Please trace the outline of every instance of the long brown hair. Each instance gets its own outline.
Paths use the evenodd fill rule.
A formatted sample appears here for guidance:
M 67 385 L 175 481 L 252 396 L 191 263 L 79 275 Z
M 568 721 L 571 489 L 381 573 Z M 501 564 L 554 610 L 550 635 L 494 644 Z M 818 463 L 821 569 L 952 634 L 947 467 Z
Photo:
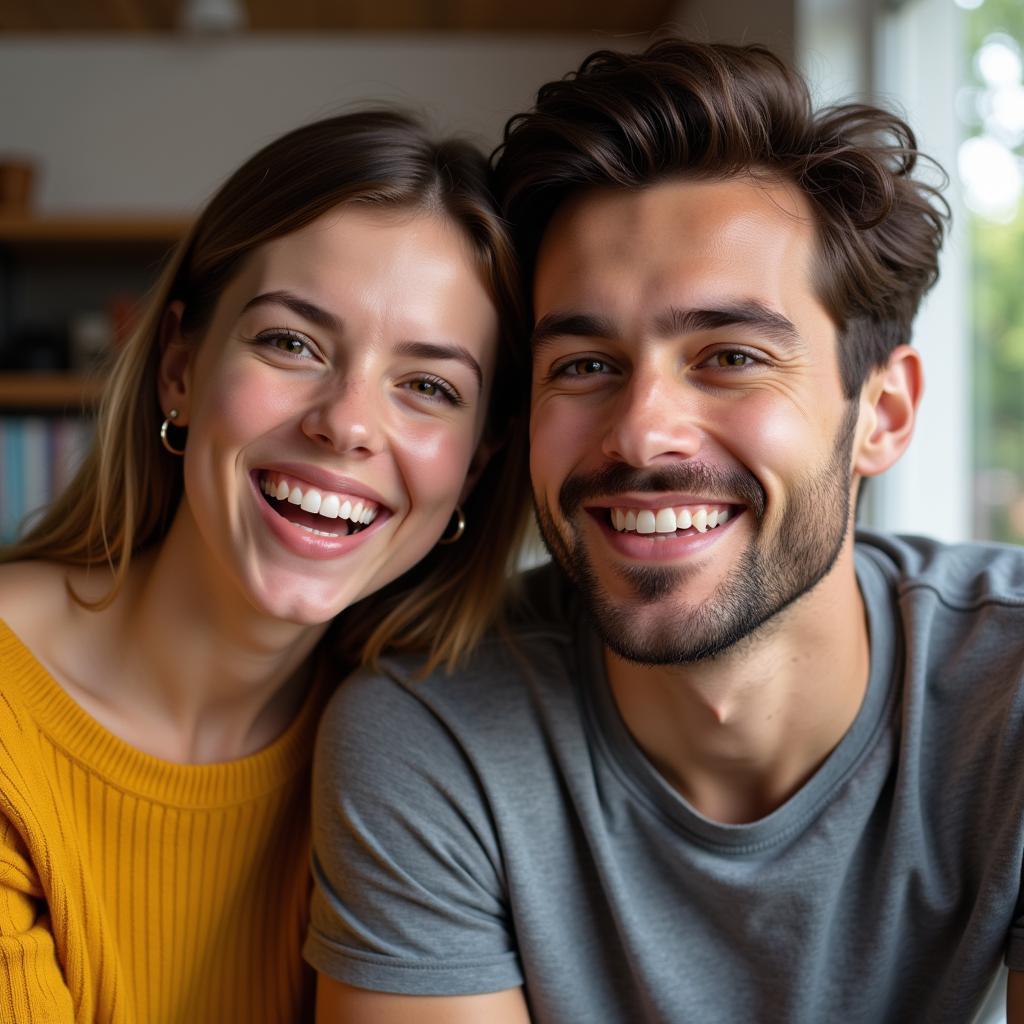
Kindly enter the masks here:
M 528 493 L 525 420 L 528 389 L 520 284 L 511 244 L 490 194 L 486 160 L 472 145 L 457 139 L 433 141 L 415 119 L 394 110 L 375 110 L 324 119 L 286 134 L 250 158 L 215 194 L 173 254 L 153 290 L 137 330 L 118 357 L 99 409 L 95 441 L 76 477 L 25 537 L 2 553 L 2 561 L 42 558 L 84 567 L 106 562 L 115 574 L 111 591 L 90 607 L 101 608 L 112 602 L 124 583 L 132 556 L 164 538 L 182 497 L 182 463 L 161 448 L 158 437 L 163 416 L 157 396 L 161 322 L 170 301 L 183 302 L 182 331 L 199 338 L 210 321 L 217 300 L 249 254 L 264 243 L 296 231 L 343 202 L 425 210 L 449 219 L 469 237 L 502 324 L 497 367 L 486 431 L 487 440 L 501 442 L 465 505 L 466 533 L 457 544 L 436 547 L 416 568 L 344 614 L 334 635 L 344 658 L 374 661 L 386 647 L 429 651 L 428 664 L 455 663 L 499 614 L 509 573 L 525 525 Z
M 667 37 L 637 55 L 604 50 L 588 55 L 576 72 L 541 87 L 534 110 L 510 119 L 497 154 L 496 176 L 528 276 L 543 233 L 556 209 L 572 194 L 589 187 L 639 189 L 672 178 L 724 178 L 742 174 L 764 175 L 793 183 L 803 192 L 816 216 L 819 254 L 817 290 L 838 329 L 840 370 L 846 397 L 854 398 L 870 369 L 884 365 L 895 346 L 910 339 L 911 323 L 923 295 L 935 281 L 948 208 L 937 191 L 944 178 L 940 170 L 933 185 L 915 174 L 923 158 L 910 127 L 898 117 L 873 105 L 849 104 L 814 111 L 806 85 L 799 75 L 763 47 L 704 44 Z

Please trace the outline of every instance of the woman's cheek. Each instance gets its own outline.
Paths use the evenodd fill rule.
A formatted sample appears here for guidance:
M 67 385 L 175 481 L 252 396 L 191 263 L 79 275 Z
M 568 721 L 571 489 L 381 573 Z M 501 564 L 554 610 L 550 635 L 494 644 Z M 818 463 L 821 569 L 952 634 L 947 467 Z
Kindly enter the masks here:
M 466 424 L 442 423 L 412 427 L 402 431 L 394 440 L 396 459 L 403 468 L 403 474 L 409 483 L 410 495 L 413 503 L 439 503 L 447 505 L 458 501 L 476 446 L 476 429 L 466 416 Z

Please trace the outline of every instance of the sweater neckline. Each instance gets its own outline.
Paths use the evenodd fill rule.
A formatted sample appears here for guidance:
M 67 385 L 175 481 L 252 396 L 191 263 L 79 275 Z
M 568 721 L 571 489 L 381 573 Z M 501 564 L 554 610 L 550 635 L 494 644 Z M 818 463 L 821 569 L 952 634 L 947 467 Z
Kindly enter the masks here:
M 67 692 L 4 621 L 0 619 L 0 663 L 3 667 L 4 688 L 16 687 L 25 708 L 48 738 L 71 758 L 115 786 L 150 801 L 187 808 L 211 808 L 254 800 L 279 787 L 308 765 L 311 757 L 312 739 L 325 694 L 323 673 L 319 673 L 295 718 L 278 738 L 257 753 L 229 761 L 198 764 L 178 763 L 144 752 L 108 730 L 80 705 Z

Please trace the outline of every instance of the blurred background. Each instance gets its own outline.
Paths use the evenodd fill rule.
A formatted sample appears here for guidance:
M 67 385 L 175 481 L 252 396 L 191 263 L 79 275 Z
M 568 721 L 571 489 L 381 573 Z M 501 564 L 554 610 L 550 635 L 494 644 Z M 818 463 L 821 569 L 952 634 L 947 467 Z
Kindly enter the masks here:
M 652 31 L 671 26 L 701 40 L 766 43 L 804 70 L 820 102 L 865 98 L 898 107 L 911 119 L 922 144 L 949 171 L 956 228 L 944 255 L 942 280 L 919 318 L 914 340 L 925 354 L 928 387 L 918 433 L 908 457 L 868 491 L 864 518 L 873 525 L 953 539 L 976 537 L 1024 543 L 1024 312 L 1022 183 L 1024 178 L 1023 0 L 517 0 L 143 0 L 0 0 L 0 539 L 11 540 L 23 518 L 62 485 L 87 438 L 104 354 L 130 330 L 140 298 L 189 217 L 230 171 L 264 142 L 305 121 L 374 101 L 392 101 L 425 113 L 438 130 L 468 133 L 489 149 L 509 116 L 528 106 L 539 83 L 564 74 L 597 47 L 641 49 Z

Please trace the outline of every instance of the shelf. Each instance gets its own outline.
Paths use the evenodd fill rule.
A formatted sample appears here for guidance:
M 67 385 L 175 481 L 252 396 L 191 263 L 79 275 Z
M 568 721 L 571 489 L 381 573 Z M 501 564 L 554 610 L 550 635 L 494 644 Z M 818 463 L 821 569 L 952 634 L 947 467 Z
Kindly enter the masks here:
M 40 217 L 0 215 L 0 244 L 80 243 L 93 244 L 121 244 L 128 243 L 162 245 L 168 246 L 181 239 L 189 228 L 189 220 L 178 217 L 83 216 L 77 215 Z
M 69 373 L 11 373 L 0 371 L 0 412 L 13 409 L 51 413 L 62 411 L 79 412 L 95 406 L 102 392 L 103 380 L 97 376 Z

